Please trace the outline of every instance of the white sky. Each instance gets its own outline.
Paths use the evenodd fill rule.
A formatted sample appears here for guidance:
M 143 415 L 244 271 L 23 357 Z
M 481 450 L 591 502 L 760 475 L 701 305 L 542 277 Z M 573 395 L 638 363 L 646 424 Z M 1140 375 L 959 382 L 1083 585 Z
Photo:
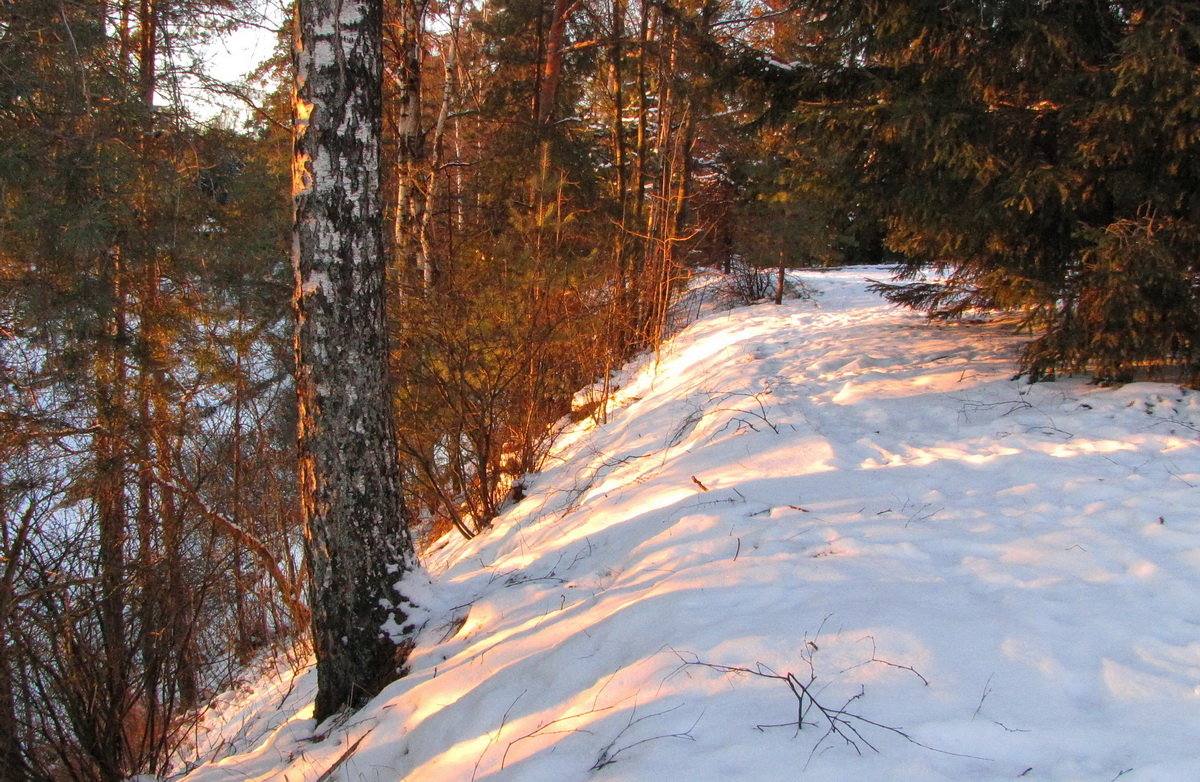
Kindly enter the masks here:
M 253 12 L 258 18 L 254 25 L 241 28 L 216 40 L 207 47 L 204 56 L 204 64 L 210 76 L 225 83 L 234 84 L 241 82 L 272 54 L 277 40 L 277 35 L 272 28 L 287 23 L 287 10 L 281 0 L 259 0 Z M 193 113 L 205 120 L 218 116 L 223 110 L 232 111 L 238 119 L 246 118 L 247 110 L 239 101 L 193 88 L 185 88 L 185 97 Z

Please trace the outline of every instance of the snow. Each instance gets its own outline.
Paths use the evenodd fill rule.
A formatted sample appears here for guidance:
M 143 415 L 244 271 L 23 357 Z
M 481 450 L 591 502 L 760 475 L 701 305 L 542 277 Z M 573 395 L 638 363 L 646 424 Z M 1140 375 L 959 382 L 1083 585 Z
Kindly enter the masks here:
M 866 292 L 866 278 L 885 275 L 879 268 L 796 273 L 821 293 L 814 299 L 710 313 L 676 336 L 659 354 L 629 367 L 604 424 L 578 423 L 560 439 L 547 469 L 529 479 L 527 497 L 472 542 L 447 536 L 425 560 L 431 581 L 420 596 L 431 613 L 406 676 L 341 723 L 316 726 L 310 717 L 314 674 L 281 670 L 215 709 L 201 746 L 231 754 L 196 769 L 187 780 L 662 780 L 1200 780 L 1195 718 L 1200 687 L 1200 447 L 1200 394 L 1154 382 L 1105 389 L 1075 378 L 1033 385 L 1012 379 L 1017 340 L 997 323 L 929 323 Z M 809 695 L 841 722 L 834 734 Z M 810 705 L 797 731 L 798 694 Z
M 795 70 L 800 67 L 803 63 L 800 61 L 785 62 L 769 56 L 763 60 L 769 65 L 777 69 L 790 72 Z

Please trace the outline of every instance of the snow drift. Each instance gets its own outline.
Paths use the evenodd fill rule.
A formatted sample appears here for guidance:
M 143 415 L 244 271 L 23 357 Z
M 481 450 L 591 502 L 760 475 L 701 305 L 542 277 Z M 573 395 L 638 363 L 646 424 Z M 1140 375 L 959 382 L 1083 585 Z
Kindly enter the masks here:
M 526 498 L 475 541 L 447 537 L 427 558 L 430 612 L 408 675 L 341 723 L 318 726 L 311 720 L 312 674 L 281 671 L 221 700 L 195 740 L 198 757 L 226 756 L 195 769 L 187 780 L 547 780 L 1076 780 L 1200 780 L 1195 718 L 1200 687 L 1200 446 L 1200 395 L 1161 383 L 1100 389 L 1079 378 L 1031 386 L 1012 378 L 1016 341 L 996 324 L 929 323 L 866 292 L 866 279 L 882 270 L 848 269 L 795 275 L 821 292 L 811 299 L 710 314 L 682 332 L 657 356 L 631 367 L 603 425 L 584 422 L 564 433 L 546 469 L 530 479 Z

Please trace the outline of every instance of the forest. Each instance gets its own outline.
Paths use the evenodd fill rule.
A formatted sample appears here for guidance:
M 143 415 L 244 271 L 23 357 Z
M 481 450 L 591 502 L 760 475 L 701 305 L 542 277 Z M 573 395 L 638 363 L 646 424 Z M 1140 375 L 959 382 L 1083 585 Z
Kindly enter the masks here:
M 785 268 L 891 264 L 897 277 L 876 287 L 891 300 L 947 321 L 1002 310 L 1024 339 L 1018 370 L 1031 382 L 1082 374 L 1108 385 L 1152 378 L 1193 385 L 1200 376 L 1200 2 L 1066 0 L 355 0 L 380 51 L 361 81 L 379 83 L 366 105 L 379 148 L 359 158 L 377 181 L 377 206 L 365 211 L 377 237 L 384 375 L 379 385 L 385 478 L 399 488 L 392 520 L 415 553 L 447 532 L 480 537 L 545 460 L 557 420 L 603 420 L 615 370 L 673 333 L 675 297 L 698 269 L 718 269 L 748 302 L 784 298 Z M 114 780 L 169 771 L 186 728 L 264 647 L 305 644 L 311 622 L 336 613 L 318 599 L 327 580 L 311 550 L 313 467 L 297 445 L 312 428 L 302 399 L 311 380 L 304 299 L 329 276 L 304 262 L 307 177 L 324 177 L 302 130 L 338 98 L 305 103 L 305 19 L 328 18 L 334 3 L 304 0 L 283 12 L 275 52 L 246 82 L 224 83 L 205 71 L 206 46 L 233 30 L 264 24 L 260 10 L 238 0 L 4 0 L 0 7 L 0 740 L 0 778 Z M 198 113 L 196 95 L 237 107 L 215 117 Z M 352 393 L 363 368 L 337 355 L 344 381 Z M 362 321 L 341 315 L 342 332 L 354 333 Z

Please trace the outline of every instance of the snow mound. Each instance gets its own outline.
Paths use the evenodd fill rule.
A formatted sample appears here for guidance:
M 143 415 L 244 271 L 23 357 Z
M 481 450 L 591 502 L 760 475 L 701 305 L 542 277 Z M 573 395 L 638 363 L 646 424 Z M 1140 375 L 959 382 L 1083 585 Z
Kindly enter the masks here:
M 644 780 L 1083 780 L 1200 780 L 1194 722 L 1200 685 L 1200 395 L 1171 385 L 1141 383 L 1110 390 L 1073 379 L 1031 386 L 1012 379 L 1016 341 L 996 324 L 929 323 L 866 292 L 866 279 L 881 269 L 797 273 L 822 294 L 810 300 L 743 308 L 707 316 L 679 334 L 655 357 L 631 368 L 603 426 L 584 421 L 563 435 L 547 468 L 529 481 L 527 497 L 473 542 L 447 538 L 428 559 L 434 618 L 422 635 L 409 674 L 341 724 L 316 727 L 311 719 L 311 672 L 264 690 L 259 703 L 274 717 L 244 714 L 233 755 L 194 770 L 188 780 Z

